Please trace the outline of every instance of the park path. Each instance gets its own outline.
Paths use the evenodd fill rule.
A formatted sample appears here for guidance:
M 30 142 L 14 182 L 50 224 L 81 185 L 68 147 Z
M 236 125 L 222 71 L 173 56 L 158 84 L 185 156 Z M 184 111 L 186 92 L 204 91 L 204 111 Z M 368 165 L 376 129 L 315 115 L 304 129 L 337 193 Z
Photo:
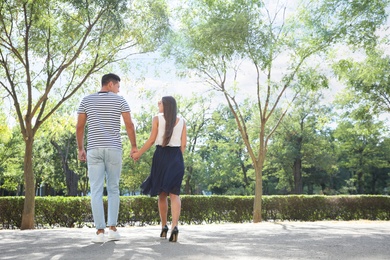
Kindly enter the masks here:
M 25 259 L 29 260 L 46 259 L 56 260 L 61 259 L 68 259 L 72 260 L 81 259 L 139 259 L 143 260 L 152 259 L 195 259 L 316 259 L 390 259 L 390 221 L 322 221 L 318 222 L 271 222 L 235 224 L 181 225 L 178 243 L 172 243 L 159 238 L 160 226 L 132 227 L 124 227 L 118 228 L 122 236 L 122 241 L 108 242 L 101 244 L 94 244 L 89 241 L 95 229 L 87 228 L 66 228 L 26 230 L 0 230 L 0 259 Z

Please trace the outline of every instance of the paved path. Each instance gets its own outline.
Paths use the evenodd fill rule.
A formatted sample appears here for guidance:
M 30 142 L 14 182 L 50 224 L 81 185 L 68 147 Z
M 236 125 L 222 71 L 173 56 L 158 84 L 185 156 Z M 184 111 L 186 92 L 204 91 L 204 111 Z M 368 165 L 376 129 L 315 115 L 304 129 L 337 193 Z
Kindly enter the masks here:
M 266 222 L 255 224 L 248 223 L 244 224 L 181 225 L 178 243 L 172 243 L 159 238 L 160 227 L 156 226 L 140 227 L 128 227 L 118 228 L 122 236 L 122 241 L 108 242 L 101 244 L 94 244 L 89 241 L 95 229 L 86 228 L 72 229 L 65 228 L 38 230 L 0 230 L 0 259 L 25 259 L 29 260 L 44 259 L 69 259 L 73 260 L 80 259 L 169 259 L 214 259 L 337 259 L 390 259 L 390 221 L 362 221 L 340 222 L 328 221 L 324 222 L 280 222 L 276 223 Z

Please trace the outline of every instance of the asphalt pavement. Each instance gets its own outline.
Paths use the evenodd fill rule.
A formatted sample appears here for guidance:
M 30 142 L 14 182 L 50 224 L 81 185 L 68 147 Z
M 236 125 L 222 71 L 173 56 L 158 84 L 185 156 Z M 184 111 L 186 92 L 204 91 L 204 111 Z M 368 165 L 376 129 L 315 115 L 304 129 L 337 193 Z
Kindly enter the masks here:
M 79 259 L 139 259 L 143 260 L 152 259 L 186 259 L 190 260 L 205 259 L 341 259 L 390 259 L 390 221 L 361 221 L 282 222 L 272 222 L 231 224 L 180 225 L 179 230 L 178 242 L 174 243 L 159 237 L 161 226 L 147 226 L 123 227 L 117 228 L 123 238 L 119 241 L 111 241 L 100 244 L 90 243 L 95 230 L 91 228 L 64 228 L 23 230 L 0 230 L 0 259 L 24 259 L 28 260 L 49 259 L 53 260 L 64 259 L 74 260 Z

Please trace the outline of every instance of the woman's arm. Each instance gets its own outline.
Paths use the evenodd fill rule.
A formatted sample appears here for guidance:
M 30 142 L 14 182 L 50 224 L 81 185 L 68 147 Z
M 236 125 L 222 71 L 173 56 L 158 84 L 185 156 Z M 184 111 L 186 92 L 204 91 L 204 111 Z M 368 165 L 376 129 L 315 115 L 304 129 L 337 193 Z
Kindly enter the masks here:
M 135 160 L 139 159 L 143 153 L 145 153 L 154 143 L 157 137 L 158 129 L 158 116 L 154 116 L 152 122 L 152 127 L 150 135 L 148 139 L 142 147 L 142 148 L 137 151 L 138 152 L 133 153 L 132 158 Z
M 180 148 L 183 154 L 184 154 L 185 148 L 186 150 L 187 138 L 187 134 L 185 121 L 183 120 L 184 121 L 183 124 L 183 129 L 181 139 L 181 146 Z

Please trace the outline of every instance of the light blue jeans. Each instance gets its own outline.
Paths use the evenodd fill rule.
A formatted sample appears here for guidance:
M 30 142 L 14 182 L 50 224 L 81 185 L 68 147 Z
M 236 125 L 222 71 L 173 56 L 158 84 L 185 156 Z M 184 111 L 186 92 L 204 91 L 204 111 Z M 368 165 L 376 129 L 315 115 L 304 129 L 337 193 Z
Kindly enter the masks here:
M 90 182 L 91 194 L 91 202 L 92 212 L 96 229 L 103 229 L 106 227 L 103 202 L 103 194 L 104 182 L 106 179 L 106 184 L 108 200 L 108 211 L 107 226 L 116 226 L 119 212 L 119 183 L 122 166 L 122 151 L 118 149 L 106 148 L 98 148 L 89 150 L 88 149 L 87 156 L 88 174 Z

